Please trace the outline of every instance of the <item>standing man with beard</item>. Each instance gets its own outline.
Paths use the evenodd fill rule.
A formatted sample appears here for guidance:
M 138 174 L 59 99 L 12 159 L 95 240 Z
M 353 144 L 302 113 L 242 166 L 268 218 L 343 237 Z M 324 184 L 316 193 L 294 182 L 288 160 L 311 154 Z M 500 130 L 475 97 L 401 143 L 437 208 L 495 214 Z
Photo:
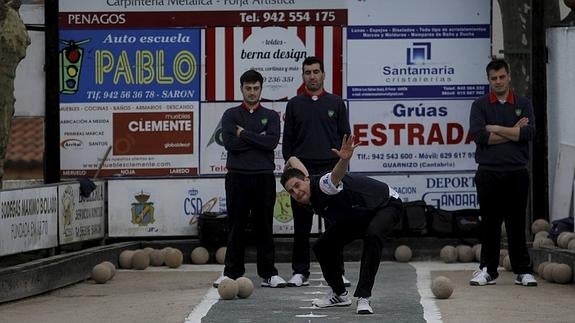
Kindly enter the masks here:
M 324 90 L 325 75 L 323 62 L 318 57 L 307 57 L 302 64 L 302 77 L 305 87 L 304 92 L 288 101 L 286 108 L 285 121 L 283 132 L 282 149 L 283 157 L 286 162 L 291 157 L 296 157 L 300 160 L 311 175 L 322 175 L 332 170 L 339 158 L 331 149 L 339 147 L 345 135 L 350 135 L 350 126 L 346 106 L 341 98 Z M 310 265 L 310 233 L 313 220 L 313 211 L 300 205 L 292 198 L 291 202 L 294 224 L 294 240 L 292 258 L 293 277 L 288 281 L 288 286 L 297 287 L 309 285 L 308 281 Z M 344 276 L 344 282 L 348 287 L 350 283 Z

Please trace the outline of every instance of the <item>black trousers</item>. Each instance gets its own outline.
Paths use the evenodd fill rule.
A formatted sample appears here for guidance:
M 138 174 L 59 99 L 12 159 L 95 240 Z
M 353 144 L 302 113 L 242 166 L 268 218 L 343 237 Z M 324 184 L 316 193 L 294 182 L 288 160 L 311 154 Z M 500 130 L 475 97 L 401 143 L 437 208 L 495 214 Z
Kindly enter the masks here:
M 309 278 L 310 260 L 310 233 L 313 221 L 313 212 L 311 209 L 301 205 L 291 198 L 291 203 L 294 225 L 294 234 L 292 252 L 292 264 L 293 274 L 301 274 Z M 332 170 L 335 163 L 328 163 L 330 164 L 314 165 L 304 164 L 310 175 L 322 175 Z
M 525 229 L 526 225 L 525 215 L 527 202 L 529 183 L 529 172 L 525 169 L 514 171 L 502 171 L 480 170 L 476 171 L 475 180 L 480 205 L 481 223 L 480 227 L 481 255 L 480 268 L 486 268 L 489 275 L 493 278 L 498 278 L 497 268 L 499 264 L 501 229 L 502 222 L 505 220 L 511 265 L 515 274 L 533 273 L 532 266 L 526 243 Z
M 313 248 L 315 254 L 320 264 L 324 278 L 335 294 L 342 294 L 345 290 L 342 275 L 341 263 L 343 258 L 343 252 L 344 246 L 357 239 L 363 239 L 363 248 L 358 281 L 354 296 L 366 298 L 370 297 L 381 259 L 382 250 L 384 238 L 392 231 L 395 225 L 399 220 L 403 207 L 400 199 L 391 198 L 387 205 L 374 211 L 356 211 L 350 214 L 343 220 L 338 220 L 332 223 L 323 235 L 318 239 Z
M 252 227 L 255 232 L 257 253 L 257 272 L 260 277 L 267 278 L 278 274 L 275 264 L 275 251 L 273 237 L 273 212 L 276 195 L 276 182 L 273 174 L 249 174 L 227 173 L 225 178 L 226 200 L 230 233 L 228 239 L 224 275 L 234 279 L 242 276 L 245 272 L 245 230 L 250 214 Z

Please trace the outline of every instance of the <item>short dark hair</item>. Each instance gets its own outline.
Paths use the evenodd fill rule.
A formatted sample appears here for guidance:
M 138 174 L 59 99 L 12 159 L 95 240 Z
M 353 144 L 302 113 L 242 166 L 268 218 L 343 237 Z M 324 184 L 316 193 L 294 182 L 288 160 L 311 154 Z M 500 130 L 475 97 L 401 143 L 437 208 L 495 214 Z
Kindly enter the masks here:
M 496 59 L 498 58 L 491 60 L 486 67 L 486 72 L 489 77 L 489 71 L 496 71 L 501 69 L 504 68 L 509 75 L 510 70 L 509 65 L 504 59 Z
M 321 72 L 324 73 L 324 66 L 323 61 L 319 58 L 315 56 L 309 56 L 305 58 L 302 64 L 302 72 L 304 68 L 304 67 L 309 65 L 316 64 L 316 63 L 319 64 Z
M 280 179 L 281 186 L 282 185 L 285 189 L 285 183 L 292 178 L 297 178 L 302 180 L 306 177 L 304 173 L 299 169 L 295 168 L 289 168 L 285 169 Z
M 250 69 L 242 74 L 240 78 L 240 85 L 243 86 L 245 82 L 246 83 L 251 83 L 260 82 L 260 85 L 263 85 L 263 77 L 260 73 L 253 69 Z

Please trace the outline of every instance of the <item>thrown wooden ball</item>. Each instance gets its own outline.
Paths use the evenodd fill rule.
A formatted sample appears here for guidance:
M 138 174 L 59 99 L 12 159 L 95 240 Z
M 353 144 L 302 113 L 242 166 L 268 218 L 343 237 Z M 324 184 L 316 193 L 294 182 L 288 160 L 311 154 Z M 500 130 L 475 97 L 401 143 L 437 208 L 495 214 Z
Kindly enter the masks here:
M 394 255 L 395 259 L 399 262 L 407 262 L 411 260 L 412 256 L 412 251 L 409 246 L 405 245 L 399 245 L 395 250 Z
M 119 267 L 123 269 L 128 269 L 132 268 L 132 258 L 135 251 L 133 250 L 125 250 L 120 253 L 119 258 Z
M 240 277 L 236 279 L 236 282 L 238 287 L 238 291 L 237 296 L 241 298 L 246 298 L 250 296 L 253 292 L 254 291 L 254 287 L 253 283 L 249 278 L 245 277 Z
M 177 268 L 182 264 L 183 260 L 183 256 L 182 252 L 178 249 L 172 248 L 166 252 L 165 259 L 165 264 L 170 268 Z
M 204 264 L 208 263 L 210 255 L 209 254 L 208 250 L 205 248 L 200 246 L 193 249 L 191 253 L 191 260 L 193 264 Z
M 93 267 L 91 274 L 91 278 L 98 284 L 102 284 L 109 280 L 111 276 L 111 272 L 110 268 L 106 265 L 101 263 Z
M 216 252 L 215 256 L 216 262 L 220 264 L 224 264 L 225 263 L 225 259 L 227 248 L 228 247 L 220 247 Z
M 432 292 L 435 296 L 436 298 L 441 299 L 445 299 L 449 298 L 452 294 L 453 293 L 454 285 L 452 281 L 448 278 L 444 276 L 438 276 L 433 280 L 431 288 Z
M 238 293 L 238 285 L 236 281 L 232 279 L 228 278 L 227 278 L 223 280 L 222 280 L 218 286 L 218 292 L 221 298 L 225 300 L 230 300 L 235 298 Z

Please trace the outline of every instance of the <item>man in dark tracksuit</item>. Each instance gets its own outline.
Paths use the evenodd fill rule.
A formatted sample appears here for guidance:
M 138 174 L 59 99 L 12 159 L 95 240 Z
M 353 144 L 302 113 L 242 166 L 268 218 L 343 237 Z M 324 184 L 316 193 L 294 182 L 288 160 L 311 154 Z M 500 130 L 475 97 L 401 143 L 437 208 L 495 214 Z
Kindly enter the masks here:
M 364 176 L 346 175 L 347 167 L 356 145 L 353 145 L 353 136 L 345 136 L 340 151 L 335 150 L 340 159 L 331 172 L 321 176 L 309 176 L 302 163 L 294 157 L 288 159 L 288 165 L 281 178 L 281 183 L 294 199 L 303 206 L 312 208 L 319 215 L 329 220 L 331 224 L 312 248 L 320 264 L 325 280 L 332 289 L 332 293 L 323 299 L 315 300 L 312 305 L 318 307 L 346 306 L 351 305 L 351 298 L 344 285 L 341 266 L 344 246 L 357 239 L 363 239 L 363 250 L 360 268 L 360 275 L 354 296 L 358 297 L 357 306 L 357 314 L 373 314 L 369 301 L 381 258 L 381 252 L 384 238 L 388 235 L 399 220 L 402 209 L 402 203 L 397 193 L 386 184 Z
M 470 114 L 470 132 L 476 144 L 475 158 L 478 165 L 475 179 L 480 206 L 481 222 L 481 252 L 480 269 L 475 272 L 469 284 L 473 286 L 493 285 L 498 275 L 497 269 L 499 262 L 501 230 L 501 224 L 505 220 L 511 265 L 516 276 L 515 284 L 526 286 L 536 286 L 537 282 L 532 274 L 532 267 L 526 244 L 525 229 L 525 215 L 529 185 L 529 174 L 527 168 L 529 157 L 529 143 L 535 136 L 535 122 L 532 104 L 529 99 L 516 95 L 510 88 L 509 66 L 504 60 L 496 59 L 488 64 L 486 70 L 490 87 L 490 93 L 479 98 L 473 102 Z
M 340 97 L 326 92 L 323 87 L 323 82 L 325 78 L 323 62 L 316 57 L 307 57 L 302 64 L 302 76 L 305 86 L 305 91 L 301 94 L 290 99 L 286 107 L 285 122 L 283 131 L 282 150 L 283 156 L 286 161 L 293 156 L 297 157 L 311 174 L 321 175 L 331 170 L 337 162 L 338 157 L 330 150 L 339 146 L 344 135 L 350 134 L 350 126 L 346 106 Z M 294 222 L 294 240 L 292 258 L 293 277 L 289 280 L 288 285 L 295 287 L 308 285 L 309 270 L 310 266 L 309 240 L 313 217 L 310 210 L 299 205 L 292 199 L 291 203 Z
M 227 152 L 227 172 L 225 180 L 226 200 L 230 231 L 228 239 L 224 273 L 214 284 L 216 288 L 225 277 L 235 279 L 242 276 L 245 272 L 244 260 L 245 240 L 245 229 L 250 213 L 257 240 L 257 267 L 258 275 L 263 278 L 262 287 L 284 287 L 287 283 L 280 277 L 274 263 L 275 251 L 273 241 L 273 215 L 276 193 L 274 150 L 279 142 L 280 132 L 280 120 L 277 112 L 263 107 L 259 102 L 263 83 L 263 76 L 255 70 L 249 70 L 240 77 L 241 89 L 244 99 L 241 105 L 226 110 L 222 117 L 223 142 Z

